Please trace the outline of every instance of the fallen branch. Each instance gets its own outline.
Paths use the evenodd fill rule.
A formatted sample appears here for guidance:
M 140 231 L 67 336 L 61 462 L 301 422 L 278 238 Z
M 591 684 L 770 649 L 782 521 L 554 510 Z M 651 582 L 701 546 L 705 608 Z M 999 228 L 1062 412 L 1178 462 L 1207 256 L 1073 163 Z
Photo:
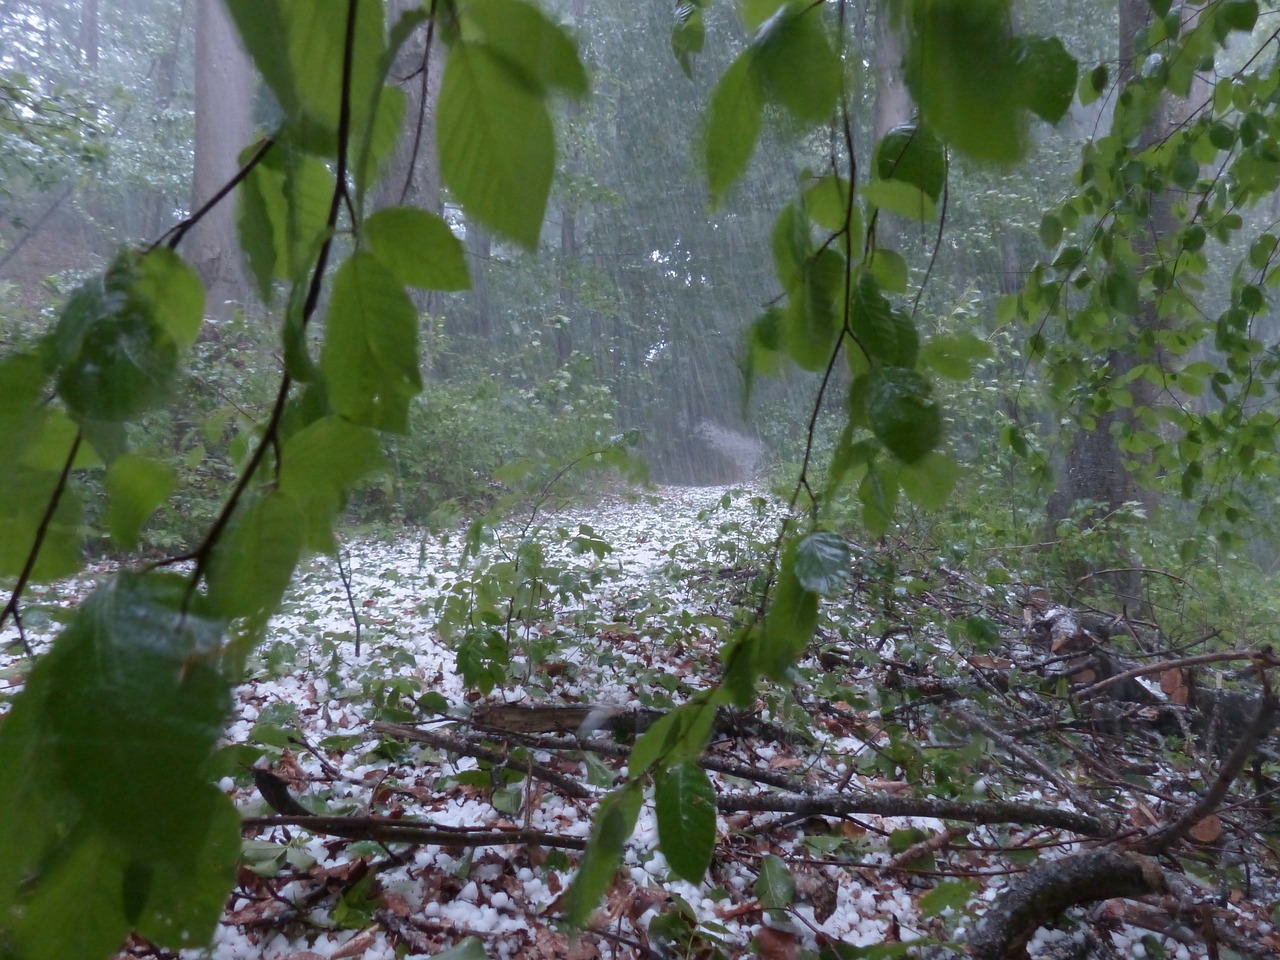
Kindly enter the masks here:
M 1185 836 L 1198 823 L 1217 809 L 1225 798 L 1230 786 L 1254 752 L 1263 736 L 1270 730 L 1273 720 L 1280 708 L 1280 703 L 1275 696 L 1268 694 L 1261 698 L 1256 715 L 1244 731 L 1232 752 L 1224 762 L 1214 783 L 1197 802 L 1188 808 L 1175 820 L 1149 835 L 1132 848 L 1136 851 L 1152 855 L 1163 853 Z
M 977 960 L 1007 960 L 1026 955 L 1026 945 L 1037 929 L 1057 918 L 1070 906 L 1120 897 L 1132 898 L 1166 891 L 1164 873 L 1155 859 L 1111 850 L 1101 850 L 1043 863 L 1030 869 L 995 900 L 979 921 L 968 944 L 968 952 Z
M 443 828 L 430 822 L 378 817 L 353 817 L 277 815 L 242 819 L 242 833 L 255 833 L 276 827 L 294 826 L 313 832 L 355 840 L 369 840 L 385 843 L 433 844 L 443 846 L 473 847 L 518 844 L 525 844 L 564 849 L 585 850 L 586 838 L 566 837 L 529 829 L 477 829 Z
M 931 798 L 897 797 L 880 794 L 863 794 L 855 795 L 826 793 L 806 796 L 786 796 L 775 794 L 732 793 L 719 796 L 717 806 L 723 812 L 752 811 L 788 812 L 808 816 L 826 816 L 875 815 L 885 817 L 923 817 L 979 823 L 1014 823 L 1068 830 L 1088 837 L 1103 838 L 1113 835 L 1114 827 L 1096 817 L 1036 804 L 1004 801 L 962 802 Z

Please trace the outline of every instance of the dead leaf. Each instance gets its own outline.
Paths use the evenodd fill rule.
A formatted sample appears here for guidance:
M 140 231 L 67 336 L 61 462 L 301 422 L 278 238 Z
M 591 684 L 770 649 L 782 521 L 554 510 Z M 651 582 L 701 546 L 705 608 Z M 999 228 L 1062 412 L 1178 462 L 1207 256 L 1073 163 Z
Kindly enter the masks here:
M 332 960 L 345 960 L 345 958 L 356 958 L 361 956 L 376 943 L 378 931 L 376 927 L 371 927 L 358 934 L 331 955 Z
M 1154 811 L 1153 811 L 1145 804 L 1137 801 L 1130 809 L 1129 814 L 1129 818 L 1134 825 L 1140 827 L 1146 827 L 1153 826 L 1160 822 Z
M 1201 844 L 1213 844 L 1219 840 L 1223 832 L 1223 828 L 1220 818 L 1214 814 L 1210 814 L 1196 823 L 1189 831 L 1189 836 Z
M 794 934 L 768 927 L 761 927 L 754 938 L 758 949 L 758 956 L 763 960 L 797 960 L 799 953 L 799 942 Z

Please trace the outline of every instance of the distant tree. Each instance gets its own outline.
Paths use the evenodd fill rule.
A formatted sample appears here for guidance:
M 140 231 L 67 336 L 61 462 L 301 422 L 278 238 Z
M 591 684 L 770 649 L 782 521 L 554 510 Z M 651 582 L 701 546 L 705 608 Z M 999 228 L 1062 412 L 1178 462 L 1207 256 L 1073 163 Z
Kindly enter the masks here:
M 195 155 L 192 195 L 193 209 L 198 209 L 232 178 L 239 166 L 239 154 L 252 138 L 255 77 L 253 66 L 226 11 L 223 0 L 196 0 L 195 113 Z M 207 287 L 210 314 L 225 317 L 233 303 L 243 301 L 248 291 L 236 228 L 236 204 L 230 201 L 219 204 L 195 225 L 188 240 L 187 254 Z

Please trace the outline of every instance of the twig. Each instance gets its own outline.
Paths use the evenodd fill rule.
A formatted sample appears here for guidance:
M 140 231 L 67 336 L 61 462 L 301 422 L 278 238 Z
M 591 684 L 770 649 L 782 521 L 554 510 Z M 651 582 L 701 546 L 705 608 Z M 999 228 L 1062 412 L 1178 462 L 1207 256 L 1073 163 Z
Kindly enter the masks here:
M 336 554 L 336 560 L 340 577 L 343 583 L 345 592 L 352 615 L 355 635 L 354 648 L 355 655 L 359 658 L 361 647 L 361 625 L 359 615 L 354 600 L 351 584 L 351 574 L 343 565 L 342 558 L 342 549 L 340 545 Z
M 502 763 L 513 769 L 532 775 L 550 784 L 574 799 L 597 799 L 597 794 L 576 781 L 534 761 L 515 758 L 501 751 L 481 746 L 463 738 L 440 732 L 424 730 L 404 725 L 381 722 L 377 722 L 372 726 L 375 730 L 405 739 L 423 742 L 439 749 L 470 756 L 493 763 Z
M 998 743 L 1008 752 L 1055 785 L 1079 807 L 1097 814 L 1098 810 L 1093 801 L 1076 788 L 1049 765 L 1006 735 L 981 718 L 958 706 L 952 706 L 949 711 L 966 726 L 978 731 Z
M 188 231 L 212 209 L 235 189 L 264 158 L 276 142 L 271 138 L 264 138 L 260 142 L 256 151 L 231 179 L 226 183 L 204 204 L 189 216 L 172 227 L 146 248 L 148 253 L 164 242 L 170 249 L 176 249 Z
M 4 608 L 0 613 L 0 629 L 8 618 L 12 614 L 18 620 L 18 606 L 22 595 L 29 582 L 55 513 L 65 489 L 84 435 L 77 431 L 54 489 L 51 494 L 44 513 L 37 527 L 32 546 L 27 555 L 23 568 Z M 21 627 L 19 620 L 19 635 L 24 651 L 29 658 L 35 655 Z

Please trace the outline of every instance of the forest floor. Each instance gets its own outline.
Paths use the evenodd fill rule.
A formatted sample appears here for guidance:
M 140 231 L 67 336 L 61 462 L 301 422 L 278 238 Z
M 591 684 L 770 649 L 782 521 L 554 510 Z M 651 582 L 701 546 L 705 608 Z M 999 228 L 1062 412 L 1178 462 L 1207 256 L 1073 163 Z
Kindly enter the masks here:
M 1047 636 L 1067 614 L 1018 584 L 992 585 L 923 555 L 856 547 L 849 593 L 824 603 L 819 637 L 788 690 L 763 691 L 755 711 L 727 718 L 703 759 L 718 793 L 717 843 L 710 875 L 698 886 L 675 878 L 659 852 L 652 799 L 647 800 L 616 881 L 587 932 L 569 937 L 556 922 L 597 802 L 624 776 L 629 740 L 617 731 L 577 729 L 677 704 L 717 679 L 719 642 L 756 604 L 782 509 L 748 490 L 666 487 L 635 501 L 619 498 L 537 519 L 561 544 L 535 556 L 521 552 L 522 526 L 512 526 L 465 563 L 462 535 L 349 540 L 340 565 L 323 556 L 307 563 L 238 689 L 216 778 L 247 819 L 242 865 L 213 949 L 182 954 L 219 960 L 412 957 L 505 958 L 833 957 L 958 955 L 982 913 L 1041 864 L 1074 857 L 1170 822 L 1204 795 L 1221 761 L 1207 746 L 1140 720 L 1082 724 L 1053 674 L 1072 653 Z M 1029 956 L 1047 958 L 1280 956 L 1280 850 L 1266 798 L 1246 780 L 1159 862 L 1180 881 L 1158 896 L 1081 903 L 1030 937 Z M 540 572 L 545 588 L 493 625 L 510 646 L 469 648 L 467 669 L 506 677 L 483 697 L 464 683 L 448 624 L 496 579 L 522 580 L 516 559 Z M 24 621 L 37 647 L 50 641 L 63 609 L 84 595 L 90 578 L 37 589 Z M 0 705 L 18 690 L 27 662 L 11 641 L 0 656 Z M 137 940 L 121 956 L 169 956 Z M 1176 696 L 1143 679 L 1154 697 Z

